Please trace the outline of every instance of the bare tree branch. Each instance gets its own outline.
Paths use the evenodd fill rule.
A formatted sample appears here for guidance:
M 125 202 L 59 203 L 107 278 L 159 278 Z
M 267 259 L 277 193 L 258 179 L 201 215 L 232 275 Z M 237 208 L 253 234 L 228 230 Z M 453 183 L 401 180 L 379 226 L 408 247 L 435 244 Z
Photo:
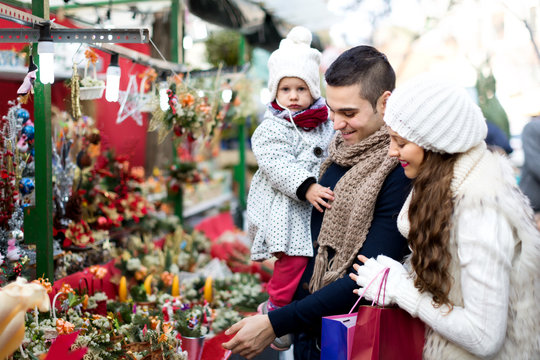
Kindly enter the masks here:
M 523 23 L 529 33 L 530 39 L 538 61 L 540 62 L 540 50 L 537 44 L 535 35 L 533 30 L 530 24 L 526 18 L 522 18 L 515 12 L 504 2 L 503 3 L 503 4 L 510 13 Z

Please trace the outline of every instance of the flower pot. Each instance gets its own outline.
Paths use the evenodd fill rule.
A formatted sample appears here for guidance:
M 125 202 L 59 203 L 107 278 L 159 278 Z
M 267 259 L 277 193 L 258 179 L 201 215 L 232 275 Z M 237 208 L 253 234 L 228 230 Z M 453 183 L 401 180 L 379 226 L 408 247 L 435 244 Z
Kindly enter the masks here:
M 79 90 L 80 99 L 83 100 L 89 100 L 98 99 L 102 97 L 105 89 L 105 86 L 95 86 L 91 87 L 80 87 Z
M 197 337 L 197 338 L 181 336 L 182 343 L 181 344 L 182 350 L 187 351 L 188 355 L 188 360 L 200 360 L 202 355 L 204 345 L 205 337 Z
M 161 350 L 155 350 L 150 353 L 142 358 L 142 360 L 163 360 L 163 351 Z
M 158 304 L 154 301 L 148 301 L 144 302 L 136 302 L 137 307 L 141 307 L 145 306 L 149 309 L 154 309 L 157 305 Z
M 121 346 L 126 351 L 137 352 L 141 352 L 146 350 L 150 350 L 151 346 L 149 342 L 139 342 L 135 343 L 129 343 Z
M 143 112 L 149 112 L 149 113 L 153 112 L 156 108 L 158 104 L 157 101 L 154 100 L 155 96 L 151 93 L 140 94 L 140 105 L 141 103 L 140 111 Z

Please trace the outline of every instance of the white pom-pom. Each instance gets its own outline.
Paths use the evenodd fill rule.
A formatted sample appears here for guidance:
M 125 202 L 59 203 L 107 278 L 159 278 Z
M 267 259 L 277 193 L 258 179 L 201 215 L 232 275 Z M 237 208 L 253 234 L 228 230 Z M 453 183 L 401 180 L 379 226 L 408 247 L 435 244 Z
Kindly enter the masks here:
M 310 46 L 312 39 L 312 35 L 310 31 L 306 28 L 301 26 L 296 26 L 291 30 L 287 36 L 287 40 L 288 39 L 297 44 L 304 44 L 308 46 Z

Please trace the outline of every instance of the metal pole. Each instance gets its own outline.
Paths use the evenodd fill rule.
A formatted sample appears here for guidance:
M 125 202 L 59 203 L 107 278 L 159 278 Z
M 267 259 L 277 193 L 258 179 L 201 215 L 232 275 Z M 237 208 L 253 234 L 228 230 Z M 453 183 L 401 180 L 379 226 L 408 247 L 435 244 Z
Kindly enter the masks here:
M 238 207 L 236 210 L 236 220 L 238 228 L 243 228 L 244 222 L 243 214 L 246 207 L 246 151 L 245 147 L 246 139 L 246 131 L 245 124 L 243 123 L 238 125 L 238 140 L 239 162 L 236 166 L 235 173 L 236 180 L 238 184 Z M 240 37 L 239 52 L 239 64 L 241 67 L 244 63 L 245 51 L 245 40 L 243 36 Z
M 34 112 L 35 140 L 34 145 L 35 153 L 34 157 L 35 167 L 35 207 L 25 212 L 25 241 L 36 245 L 36 277 L 45 276 L 52 282 L 54 281 L 53 246 L 53 211 L 52 200 L 53 196 L 52 177 L 52 144 L 51 121 L 51 88 L 50 84 L 45 85 L 37 80 L 34 85 Z M 32 14 L 49 20 L 49 0 L 32 0 Z M 33 55 L 38 61 L 39 69 L 39 57 L 37 53 L 37 44 L 33 45 Z M 32 231 L 26 231 L 28 226 L 32 227 Z
M 180 0 L 171 0 L 171 20 L 170 30 L 171 42 L 171 62 L 178 63 L 181 57 L 182 45 L 180 35 L 184 35 L 179 33 L 181 28 L 182 28 L 183 18 L 179 17 L 183 14 L 181 5 Z
M 183 10 L 180 0 L 171 0 L 171 19 L 170 17 L 171 24 L 170 28 L 171 44 L 171 61 L 177 63 L 181 57 L 183 59 L 183 51 L 182 44 L 180 41 L 184 36 L 178 32 L 183 28 Z M 174 204 L 174 211 L 180 220 L 180 224 L 184 225 L 183 208 L 183 184 L 181 183 L 177 194 L 173 196 L 172 200 Z M 172 144 L 173 162 L 177 162 L 177 146 L 173 138 Z

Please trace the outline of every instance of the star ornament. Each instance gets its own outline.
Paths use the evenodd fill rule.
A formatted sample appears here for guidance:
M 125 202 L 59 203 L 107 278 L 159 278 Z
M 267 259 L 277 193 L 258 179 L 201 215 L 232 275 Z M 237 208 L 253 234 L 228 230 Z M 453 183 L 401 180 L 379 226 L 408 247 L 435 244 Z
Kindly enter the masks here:
M 126 91 L 120 91 L 119 98 L 120 108 L 118 112 L 116 123 L 119 124 L 131 116 L 139 126 L 143 126 L 143 123 L 141 111 L 141 107 L 143 104 L 140 100 L 140 96 L 136 79 L 136 76 L 132 74 L 129 78 L 128 87 L 127 85 Z

